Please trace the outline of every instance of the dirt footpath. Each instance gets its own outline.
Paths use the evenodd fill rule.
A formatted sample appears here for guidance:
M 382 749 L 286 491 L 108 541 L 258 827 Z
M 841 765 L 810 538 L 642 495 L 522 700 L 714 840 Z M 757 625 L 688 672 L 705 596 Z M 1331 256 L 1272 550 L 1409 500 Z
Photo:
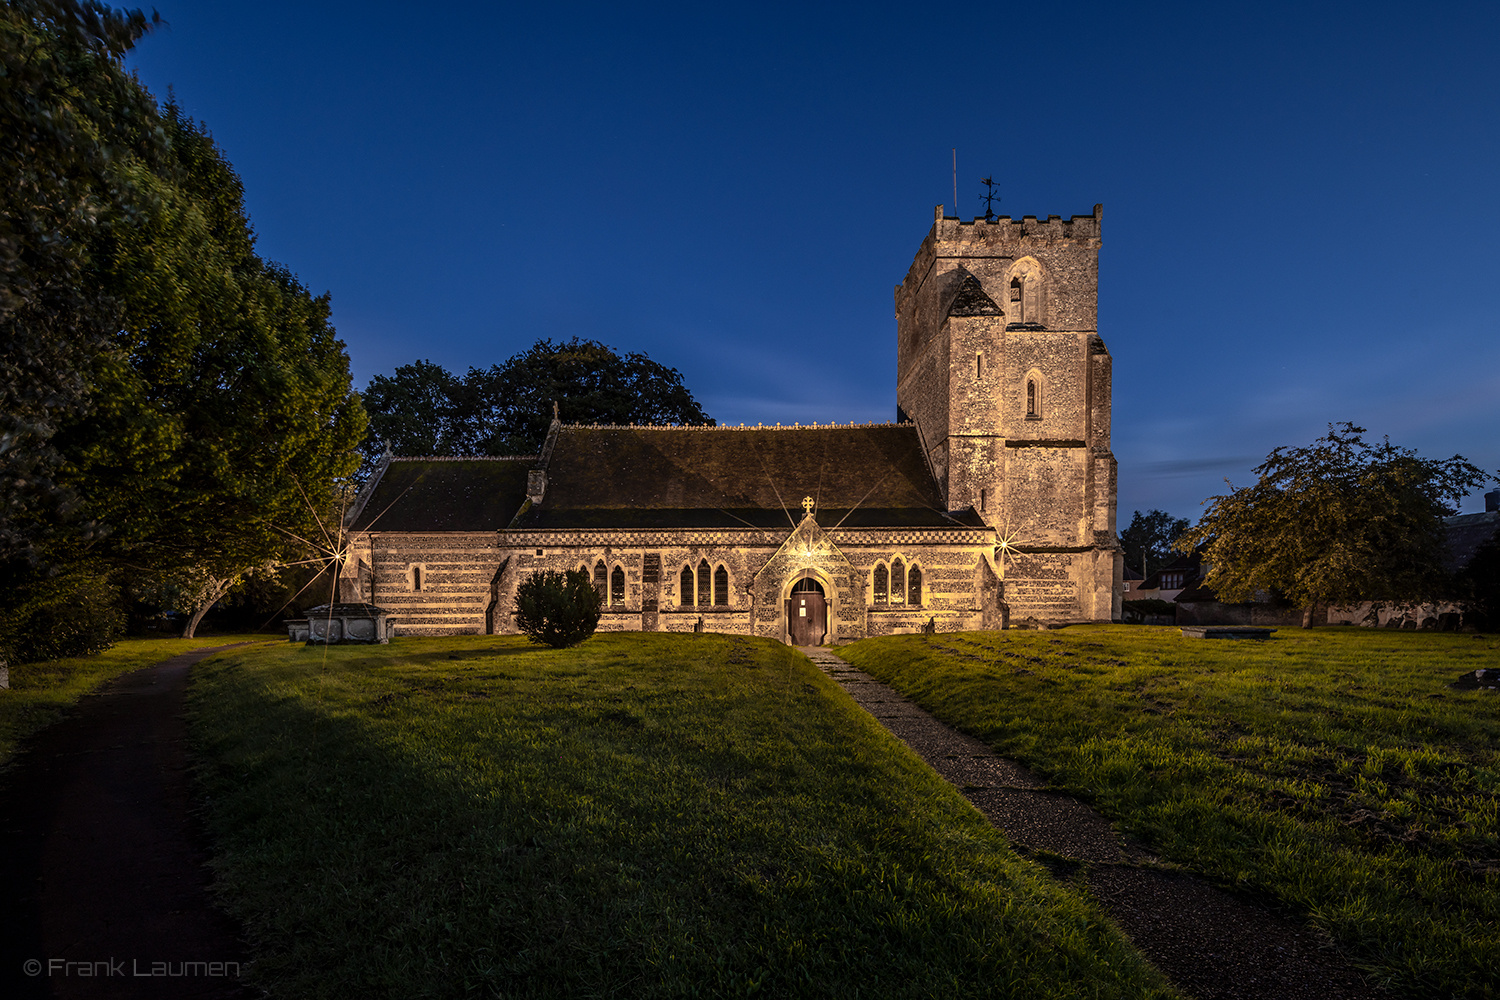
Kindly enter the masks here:
M 190 807 L 184 696 L 190 666 L 224 647 L 198 649 L 123 676 L 81 701 L 73 715 L 26 740 L 12 767 L 0 777 L 0 995 L 11 997 L 211 998 L 226 1000 L 258 996 L 239 982 L 247 958 L 234 924 L 210 903 L 206 844 Z

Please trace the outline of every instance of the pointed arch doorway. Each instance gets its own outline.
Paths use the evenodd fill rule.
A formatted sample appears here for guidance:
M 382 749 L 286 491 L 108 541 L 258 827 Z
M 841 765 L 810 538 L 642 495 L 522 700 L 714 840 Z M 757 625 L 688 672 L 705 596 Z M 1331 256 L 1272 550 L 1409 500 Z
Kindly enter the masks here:
M 794 584 L 786 604 L 789 637 L 793 646 L 816 646 L 822 644 L 827 634 L 827 598 L 821 585 L 816 579 L 802 578 Z

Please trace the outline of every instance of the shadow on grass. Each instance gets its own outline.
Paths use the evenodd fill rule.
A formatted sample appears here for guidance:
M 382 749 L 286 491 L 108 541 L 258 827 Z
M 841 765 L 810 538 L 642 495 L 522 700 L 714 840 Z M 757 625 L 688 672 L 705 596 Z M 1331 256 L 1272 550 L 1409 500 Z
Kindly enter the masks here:
M 194 692 L 194 720 L 221 890 L 256 945 L 258 980 L 275 992 L 303 996 L 405 995 L 658 996 L 746 994 L 841 996 L 1168 996 L 1159 979 L 1097 913 L 1015 857 L 984 822 L 802 660 L 769 643 L 754 654 L 774 671 L 726 666 L 745 646 L 728 640 L 696 643 L 675 666 L 639 654 L 678 647 L 608 638 L 588 651 L 593 660 L 521 645 L 536 658 L 507 658 L 507 674 L 467 677 L 430 691 L 410 685 L 444 669 L 452 644 L 328 659 L 325 678 L 300 656 L 262 665 L 250 656 L 203 671 Z M 561 663 L 572 663 L 577 682 L 554 677 Z

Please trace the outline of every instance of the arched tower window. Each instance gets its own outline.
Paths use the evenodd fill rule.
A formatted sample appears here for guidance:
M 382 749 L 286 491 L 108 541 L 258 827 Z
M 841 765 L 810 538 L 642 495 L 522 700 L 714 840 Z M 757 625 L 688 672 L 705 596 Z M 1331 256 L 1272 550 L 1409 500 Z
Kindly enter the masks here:
M 898 557 L 892 561 L 891 569 L 890 600 L 891 604 L 898 604 L 905 603 L 906 577 L 904 565 Z
M 908 582 L 907 589 L 908 603 L 913 606 L 922 604 L 922 573 L 918 566 L 912 565 L 908 572 Z
M 1039 420 L 1043 418 L 1046 399 L 1046 383 L 1040 371 L 1032 368 L 1025 376 L 1024 394 L 1025 420 Z
M 1033 257 L 1024 257 L 1013 265 L 1011 272 L 1012 276 L 1008 286 L 1007 323 L 1040 326 L 1043 320 L 1042 311 L 1042 267 Z
M 729 602 L 728 597 L 729 583 L 727 571 L 721 564 L 714 573 L 714 605 L 719 606 L 727 606 Z
M 605 561 L 601 560 L 596 563 L 593 573 L 593 584 L 600 597 L 601 602 L 607 602 L 607 569 Z
M 697 594 L 697 603 L 701 606 L 707 606 L 712 604 L 711 585 L 711 569 L 706 559 L 700 561 L 697 574 L 698 589 Z
M 623 604 L 625 600 L 625 575 L 622 568 L 617 565 L 611 575 L 611 588 L 610 601 L 611 605 Z
M 685 565 L 680 574 L 679 599 L 680 606 L 687 607 L 695 604 L 695 589 L 694 574 L 692 568 Z
M 873 579 L 874 603 L 879 604 L 888 603 L 888 570 L 883 564 L 877 564 L 874 570 Z
M 414 565 L 411 569 L 411 589 L 415 592 L 420 592 L 423 588 L 423 567 Z

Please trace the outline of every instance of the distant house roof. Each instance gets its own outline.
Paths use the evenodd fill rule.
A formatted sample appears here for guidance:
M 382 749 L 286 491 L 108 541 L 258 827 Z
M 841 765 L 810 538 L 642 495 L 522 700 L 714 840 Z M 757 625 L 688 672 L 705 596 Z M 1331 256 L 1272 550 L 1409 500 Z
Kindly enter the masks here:
M 1482 546 L 1495 539 L 1500 529 L 1500 511 L 1487 511 L 1479 513 L 1453 516 L 1444 519 L 1446 530 L 1446 545 L 1443 566 L 1446 571 L 1452 573 L 1467 567 Z
M 561 427 L 547 466 L 547 486 L 543 501 L 524 512 L 516 521 L 516 528 L 789 528 L 802 519 L 804 496 L 813 498 L 819 524 L 825 527 L 979 527 L 984 523 L 970 511 L 950 518 L 926 462 L 914 424 L 817 427 Z
M 1190 553 L 1178 556 L 1175 560 L 1154 570 L 1142 583 L 1138 590 L 1153 590 L 1162 588 L 1160 581 L 1162 574 L 1173 571 L 1184 571 L 1184 582 L 1195 581 L 1201 577 L 1202 545 Z
M 409 532 L 484 531 L 505 528 L 526 498 L 528 472 L 536 463 L 535 456 L 499 458 L 392 458 L 349 527 L 354 531 L 396 531 Z

